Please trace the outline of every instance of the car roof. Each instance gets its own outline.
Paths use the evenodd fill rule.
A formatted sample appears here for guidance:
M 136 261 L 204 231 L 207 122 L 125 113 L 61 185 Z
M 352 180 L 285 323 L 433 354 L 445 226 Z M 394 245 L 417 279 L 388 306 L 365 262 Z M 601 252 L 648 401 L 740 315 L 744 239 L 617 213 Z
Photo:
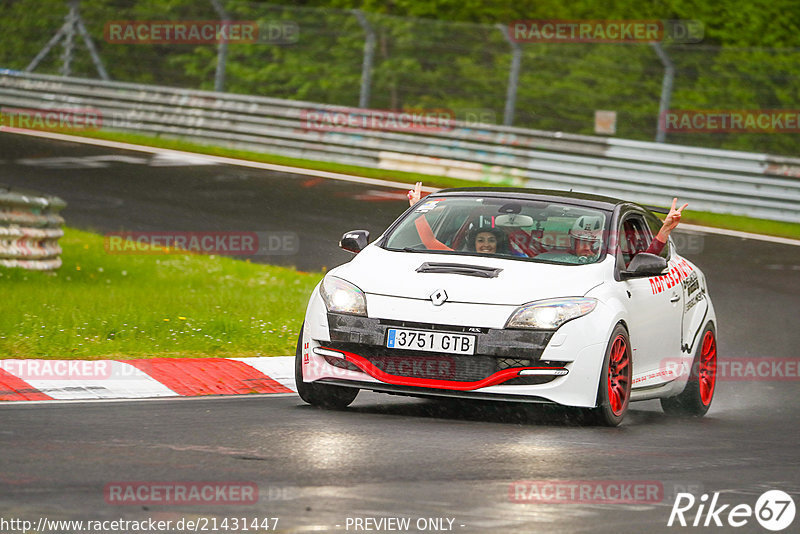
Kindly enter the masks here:
M 529 200 L 558 201 L 593 208 L 612 211 L 619 205 L 632 203 L 611 197 L 586 193 L 557 190 L 525 188 L 495 187 L 465 187 L 463 188 L 453 188 L 441 190 L 432 195 L 438 196 L 485 196 Z

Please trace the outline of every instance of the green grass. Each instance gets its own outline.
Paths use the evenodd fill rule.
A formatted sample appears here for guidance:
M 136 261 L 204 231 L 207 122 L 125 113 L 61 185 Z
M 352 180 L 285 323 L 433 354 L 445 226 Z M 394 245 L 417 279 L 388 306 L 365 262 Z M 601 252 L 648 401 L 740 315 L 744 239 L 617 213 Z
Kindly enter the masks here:
M 487 183 L 432 175 L 388 170 L 288 157 L 201 144 L 179 139 L 163 138 L 137 134 L 103 131 L 86 131 L 79 134 L 85 136 L 148 146 L 221 156 L 253 161 L 327 171 L 373 178 L 393 180 L 400 182 L 411 183 L 422 181 L 426 186 L 441 187 L 470 187 L 484 185 Z M 766 220 L 743 216 L 693 211 L 690 205 L 683 218 L 683 222 L 761 234 L 800 239 L 800 223 L 792 223 Z
M 119 255 L 105 253 L 103 236 L 67 228 L 61 241 L 63 266 L 55 273 L 35 272 L 0 267 L 0 357 L 66 359 L 173 357 L 225 357 L 293 355 L 308 298 L 323 273 L 303 273 L 287 268 L 238 261 L 223 257 L 181 254 L 153 255 Z

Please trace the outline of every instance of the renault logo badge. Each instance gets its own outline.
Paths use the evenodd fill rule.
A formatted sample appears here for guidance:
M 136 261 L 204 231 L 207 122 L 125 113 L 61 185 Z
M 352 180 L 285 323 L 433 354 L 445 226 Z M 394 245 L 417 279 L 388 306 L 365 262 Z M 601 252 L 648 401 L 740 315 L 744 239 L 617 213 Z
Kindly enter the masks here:
M 443 289 L 438 289 L 430 295 L 430 299 L 435 306 L 439 306 L 446 302 L 448 297 L 446 291 Z

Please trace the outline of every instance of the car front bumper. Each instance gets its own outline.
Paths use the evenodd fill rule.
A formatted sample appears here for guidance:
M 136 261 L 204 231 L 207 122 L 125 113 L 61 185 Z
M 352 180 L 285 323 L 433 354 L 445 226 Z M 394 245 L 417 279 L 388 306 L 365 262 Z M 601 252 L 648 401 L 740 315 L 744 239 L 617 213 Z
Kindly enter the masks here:
M 449 396 L 530 402 L 547 402 L 571 406 L 592 407 L 596 405 L 597 389 L 608 337 L 602 328 L 591 327 L 592 321 L 573 320 L 556 331 L 515 330 L 496 328 L 506 319 L 483 318 L 482 324 L 448 324 L 400 320 L 395 313 L 393 318 L 366 317 L 329 313 L 315 291 L 307 312 L 302 355 L 304 381 L 317 381 L 392 393 L 426 396 Z M 386 330 L 392 327 L 476 335 L 476 352 L 471 356 L 393 349 L 386 348 Z M 418 318 L 422 314 L 410 313 L 406 317 Z M 508 315 L 509 310 L 502 310 L 501 314 Z

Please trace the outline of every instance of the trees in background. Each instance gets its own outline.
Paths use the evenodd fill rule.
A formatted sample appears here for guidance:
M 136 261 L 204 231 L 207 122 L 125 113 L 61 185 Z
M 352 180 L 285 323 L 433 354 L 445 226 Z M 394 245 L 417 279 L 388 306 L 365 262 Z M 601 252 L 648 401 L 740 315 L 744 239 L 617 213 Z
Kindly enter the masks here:
M 705 38 L 700 44 L 663 44 L 676 67 L 672 109 L 797 109 L 800 96 L 800 11 L 792 0 L 751 3 L 723 0 L 712 3 L 678 0 L 653 3 L 630 0 L 595 1 L 529 0 L 502 3 L 473 0 L 395 0 L 391 1 L 312 0 L 287 6 L 265 2 L 222 1 L 232 20 L 295 21 L 301 30 L 297 44 L 229 44 L 225 87 L 227 91 L 350 106 L 358 106 L 365 31 L 350 10 L 359 6 L 377 36 L 369 107 L 384 109 L 421 108 L 449 108 L 459 113 L 477 109 L 502 121 L 511 55 L 509 45 L 496 25 L 519 19 L 697 19 L 705 25 Z M 525 43 L 523 51 L 514 126 L 592 134 L 595 110 L 614 110 L 618 112 L 617 137 L 653 140 L 664 68 L 649 44 Z M 211 20 L 219 18 L 209 2 L 192 0 L 95 0 L 81 2 L 81 11 L 112 79 L 192 88 L 213 89 L 218 49 L 213 45 L 119 45 L 103 41 L 105 22 L 116 20 Z M 0 68 L 23 69 L 61 25 L 66 9 L 64 0 L 6 0 L 0 7 Z M 796 134 L 669 134 L 669 142 L 796 155 Z M 87 53 L 77 53 L 73 66 L 73 76 L 97 77 Z M 58 73 L 61 49 L 56 48 L 36 72 Z

